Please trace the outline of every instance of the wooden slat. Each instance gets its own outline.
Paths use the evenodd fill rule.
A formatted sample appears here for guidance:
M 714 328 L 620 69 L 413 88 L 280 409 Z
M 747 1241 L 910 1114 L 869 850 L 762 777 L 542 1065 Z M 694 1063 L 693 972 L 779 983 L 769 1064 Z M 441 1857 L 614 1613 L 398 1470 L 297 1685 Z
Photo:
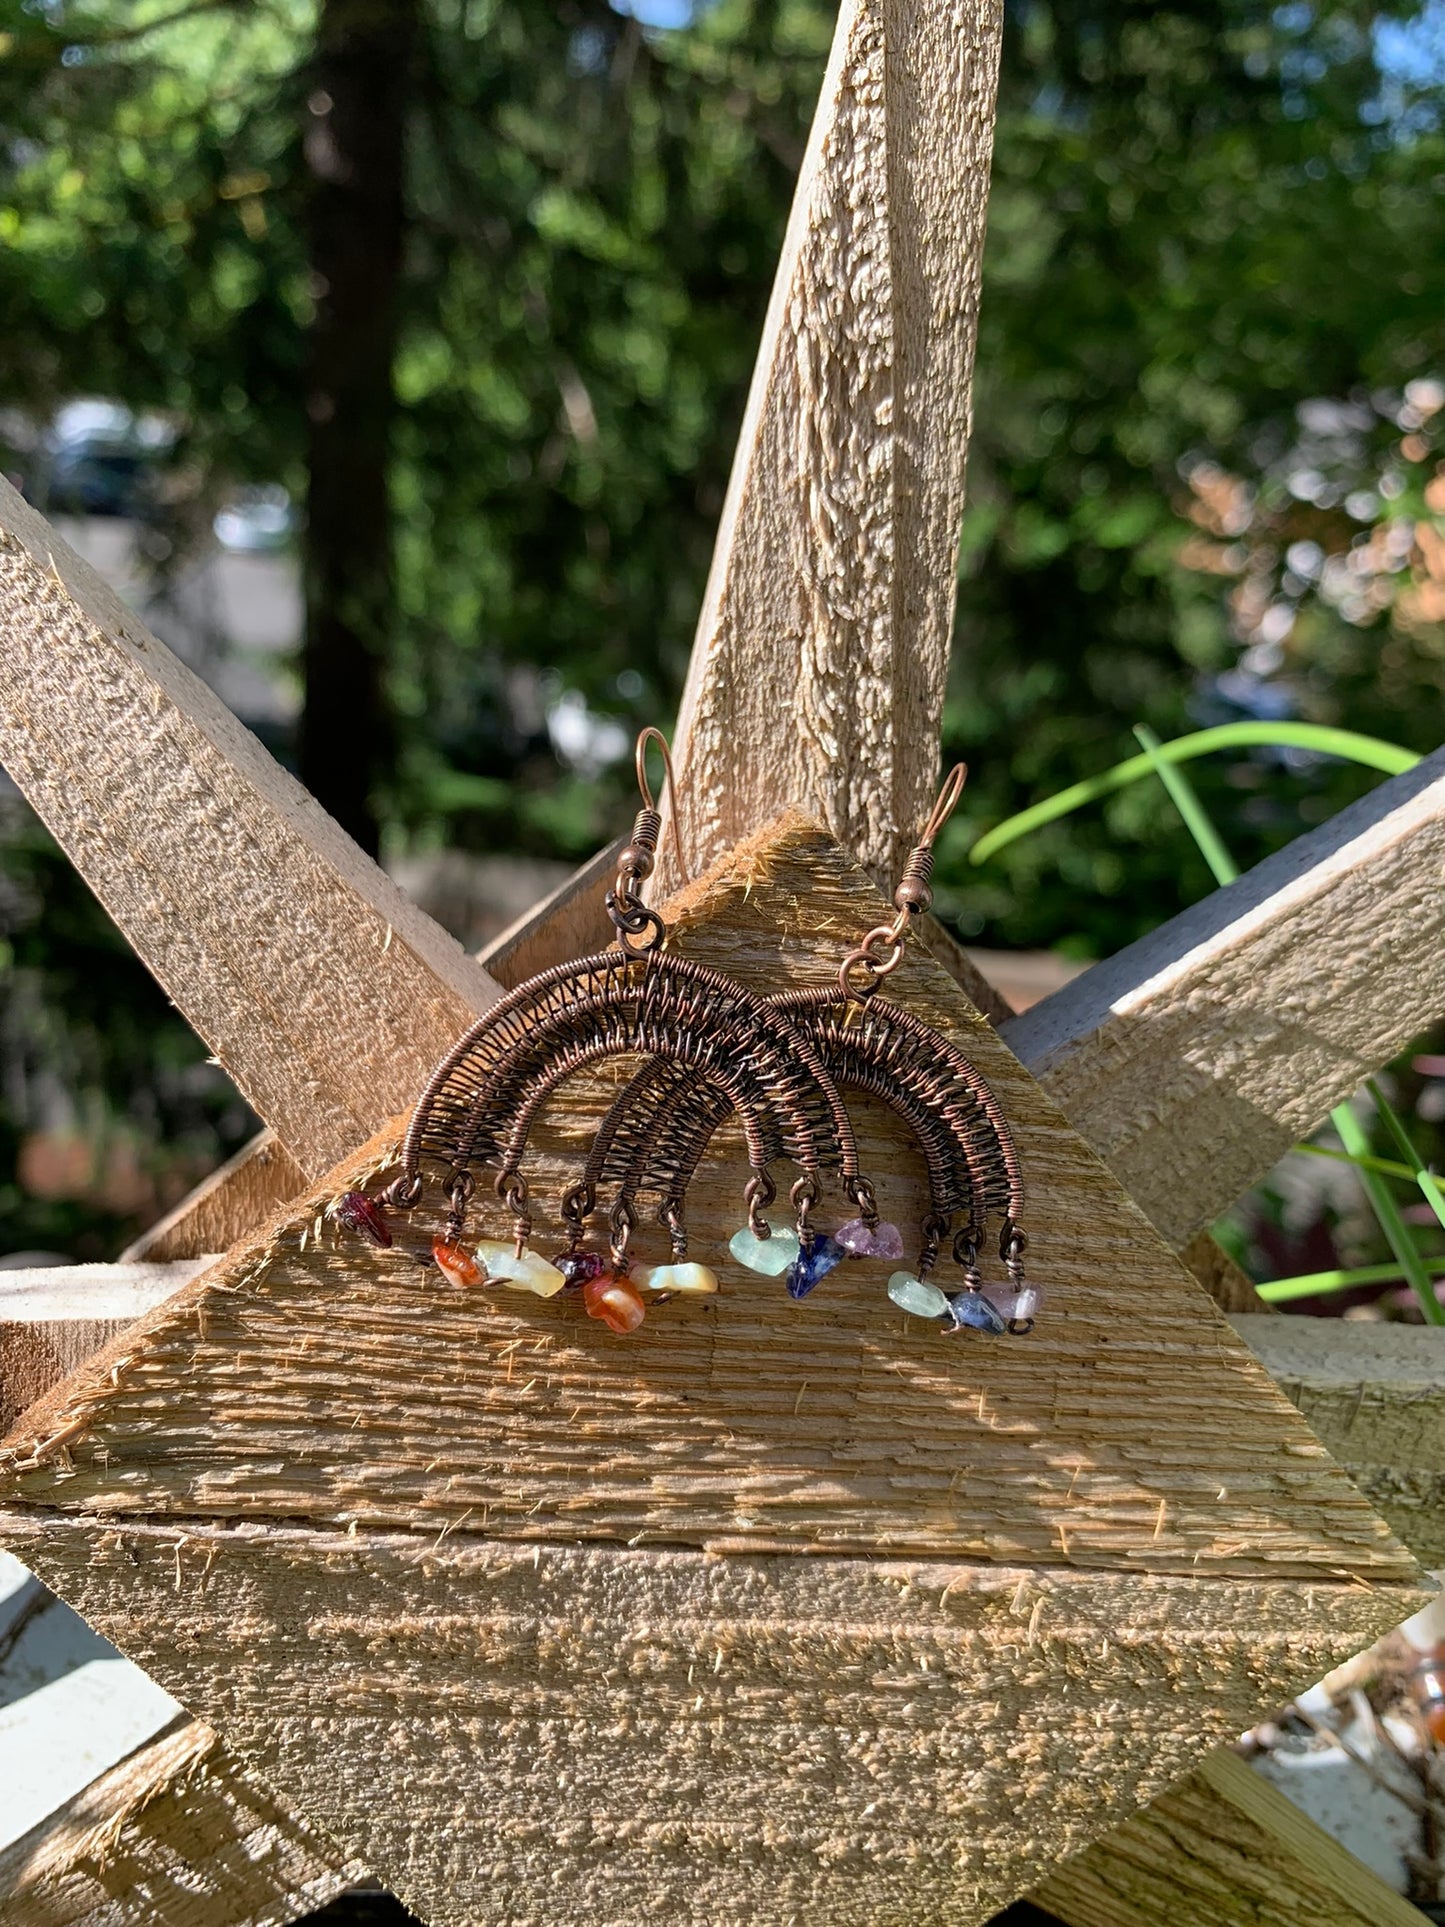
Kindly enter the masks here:
M 226 1249 L 306 1188 L 306 1176 L 269 1129 L 261 1132 L 122 1253 L 122 1261 L 181 1259 Z M 604 947 L 609 932 L 602 901 L 624 839 L 619 839 L 588 861 L 568 880 L 481 950 L 476 960 L 504 989 L 558 962 Z
M 932 799 L 951 624 L 1002 5 L 996 0 L 844 0 L 774 288 L 678 724 L 684 835 L 695 869 L 793 804 L 810 809 L 881 882 L 892 876 Z
M 305 1172 L 319 1174 L 415 1095 L 418 1073 L 497 993 L 492 980 L 369 861 L 192 673 L 158 642 L 9 486 L 0 481 L 0 759 L 134 946 Z
M 1299 1408 L 1314 1431 L 1378 1511 L 1427 1568 L 1445 1568 L 1445 1330 L 1419 1326 L 1245 1314 L 1230 1320 L 1282 1390 Z
M 361 1865 L 292 1814 L 255 1778 L 226 1757 L 214 1732 L 190 1720 L 152 1741 L 92 1783 L 76 1801 L 0 1853 L 0 1902 L 6 1927 L 281 1927 L 325 1904 L 364 1875 Z
M 1005 1036 L 1163 1234 L 1177 1246 L 1232 1202 L 1370 1075 L 1445 1012 L 1445 753 L 1442 749 L 1408 774 L 1389 780 L 1351 808 L 1007 1025 Z
M 711 1558 L 695 1552 L 491 1544 L 472 1533 L 381 1536 L 292 1527 L 262 1535 L 203 1524 L 90 1523 L 0 1516 L 0 1534 L 34 1565 L 60 1559 L 76 1606 L 193 1706 L 223 1715 L 228 1741 L 286 1799 L 373 1868 L 435 1927 L 468 1927 L 496 1917 L 594 1923 L 874 1927 L 879 1920 L 976 1922 L 1254 1718 L 1262 1698 L 1322 1674 L 1334 1653 L 1366 1646 L 1390 1614 L 1377 1593 L 1327 1583 L 1309 1604 L 1296 1586 L 859 1559 Z
M 383 1152 L 364 1153 L 260 1246 L 208 1275 L 31 1418 L 6 1495 L 34 1509 L 4 1527 L 12 1546 L 318 1820 L 439 1921 L 469 1919 L 479 1881 L 517 1892 L 536 1836 L 539 1787 L 604 1789 L 633 1820 L 623 1875 L 602 1813 L 544 1835 L 555 1916 L 785 1919 L 782 1903 L 844 1922 L 887 1915 L 907 1874 L 927 1903 L 973 1920 L 1035 1877 L 1044 1859 L 1184 1770 L 1189 1749 L 1233 1732 L 1417 1604 L 1412 1568 L 1219 1317 L 930 959 L 915 957 L 894 978 L 898 997 L 965 1038 L 1016 1122 L 1039 1204 L 1033 1251 L 1053 1296 L 1034 1338 L 962 1347 L 898 1316 L 862 1267 L 797 1309 L 770 1283 L 729 1273 L 721 1300 L 659 1309 L 633 1342 L 609 1339 L 570 1302 L 525 1311 L 442 1295 L 409 1260 L 315 1235 L 319 1205 Z M 757 982 L 826 977 L 829 952 L 878 913 L 863 878 L 814 828 L 798 823 L 702 883 L 679 906 L 678 949 Z M 1020 1623 L 983 1619 L 947 1654 L 886 1593 L 938 1560 L 937 1597 L 1019 1601 Z M 882 1120 L 860 1110 L 864 1151 L 890 1213 L 917 1218 L 916 1167 Z M 699 1181 L 691 1212 L 697 1248 L 718 1249 L 737 1216 L 735 1172 Z M 1048 1631 L 1056 1587 L 1096 1586 L 1097 1635 Z M 712 1723 L 679 1722 L 668 1686 L 688 1669 Z M 733 1669 L 721 1713 L 701 1675 L 720 1647 Z M 917 1811 L 920 1773 L 969 1808 Z M 236 1676 L 238 1623 L 256 1665 L 254 1710 Z M 503 1572 L 541 1575 L 531 1604 L 510 1604 Z M 582 1096 L 567 1106 L 566 1141 L 588 1129 Z M 975 1764 L 966 1785 L 945 1756 L 956 1742 Z M 826 1820 L 806 1818 L 827 1760 Z M 375 1651 L 365 1675 L 353 1656 L 363 1621 Z M 506 1672 L 515 1651 L 532 1670 L 521 1694 Z M 572 1723 L 544 1742 L 565 1693 Z M 792 1587 L 831 1589 L 794 1610 Z M 848 1864 L 849 1901 L 826 1869 Z M 656 1628 L 686 1647 L 659 1657 Z M 418 1591 L 397 1577 L 415 1551 Z M 173 1562 L 163 1590 L 150 1547 Z M 545 1154 L 538 1196 L 557 1188 Z
M 1230 1752 L 1212 1754 L 1198 1771 L 1060 1869 L 1034 1891 L 1033 1898 L 1070 1927 L 1242 1927 L 1415 1927 L 1422 1927 L 1423 1916 L 1299 1810 L 1281 1792 Z
M 0 1271 L 0 1426 L 7 1430 L 28 1407 L 139 1318 L 194 1277 L 201 1266 L 191 1261 L 177 1264 L 86 1265 Z
M 121 1253 L 121 1262 L 162 1262 L 189 1259 L 207 1253 L 224 1251 L 306 1187 L 306 1174 L 268 1128 L 252 1139 Z

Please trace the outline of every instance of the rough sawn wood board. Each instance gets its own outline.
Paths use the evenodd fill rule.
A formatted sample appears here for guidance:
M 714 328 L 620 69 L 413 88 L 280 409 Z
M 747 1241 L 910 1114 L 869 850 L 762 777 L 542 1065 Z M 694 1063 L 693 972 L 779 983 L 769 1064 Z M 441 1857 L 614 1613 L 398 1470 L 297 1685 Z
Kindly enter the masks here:
M 315 1223 L 323 1200 L 387 1150 L 380 1143 L 61 1389 L 12 1444 L 7 1542 L 291 1798 L 435 1921 L 870 1920 L 979 1919 L 1216 1744 L 1416 1606 L 1415 1569 L 1199 1289 L 937 965 L 919 956 L 897 974 L 895 995 L 965 1040 L 1016 1122 L 1032 1190 L 1033 1258 L 1052 1300 L 1029 1341 L 948 1341 L 889 1307 L 874 1267 L 851 1267 L 799 1308 L 772 1282 L 729 1275 L 717 1302 L 660 1308 L 633 1341 L 612 1339 L 568 1304 L 513 1309 L 448 1293 L 406 1259 L 343 1245 Z M 823 833 L 796 819 L 748 846 L 680 899 L 677 947 L 760 985 L 826 977 L 853 934 L 878 919 L 878 896 Z M 917 1218 L 917 1160 L 888 1122 L 859 1109 L 866 1158 L 890 1215 Z M 694 1193 L 695 1248 L 718 1250 L 737 1221 L 737 1170 L 721 1166 Z M 552 1153 L 586 1136 L 579 1101 L 552 1132 Z

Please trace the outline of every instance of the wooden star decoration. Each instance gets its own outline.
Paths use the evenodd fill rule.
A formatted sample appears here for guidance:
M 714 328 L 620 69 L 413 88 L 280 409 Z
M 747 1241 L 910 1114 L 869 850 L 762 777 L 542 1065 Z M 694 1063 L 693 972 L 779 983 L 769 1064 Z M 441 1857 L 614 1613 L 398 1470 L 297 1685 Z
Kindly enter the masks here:
M 888 1304 L 877 1267 L 851 1265 L 800 1307 L 774 1282 L 730 1271 L 718 1300 L 660 1307 L 631 1341 L 610 1336 L 566 1300 L 525 1310 L 453 1292 L 411 1257 L 345 1242 L 323 1215 L 341 1188 L 388 1167 L 395 1140 L 377 1141 L 33 1412 L 8 1453 L 6 1541 L 319 1825 L 436 1923 L 508 1919 L 979 1920 L 1254 1717 L 1396 1622 L 1422 1599 L 1416 1568 L 1113 1179 L 931 957 L 919 953 L 894 978 L 897 999 L 966 1045 L 1014 1123 L 1031 1190 L 1032 1264 L 1051 1299 L 1028 1340 L 947 1339 Z M 741 847 L 677 901 L 676 948 L 761 990 L 829 978 L 849 943 L 882 914 L 877 891 L 821 830 L 794 818 Z M 919 1158 L 887 1114 L 859 1105 L 860 1143 L 888 1217 L 912 1223 L 924 1208 Z M 540 1141 L 534 1193 L 556 1197 L 617 1083 L 615 1073 L 569 1087 Z M 689 1204 L 695 1250 L 717 1254 L 740 1219 L 740 1161 L 719 1155 L 699 1175 Z

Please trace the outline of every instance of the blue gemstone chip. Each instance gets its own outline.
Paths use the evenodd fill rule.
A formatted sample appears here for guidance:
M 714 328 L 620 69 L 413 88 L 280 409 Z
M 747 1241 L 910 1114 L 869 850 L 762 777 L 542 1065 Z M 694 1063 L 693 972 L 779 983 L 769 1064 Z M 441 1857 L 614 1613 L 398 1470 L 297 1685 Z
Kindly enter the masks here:
M 801 1253 L 788 1270 L 786 1276 L 787 1291 L 795 1300 L 807 1296 L 821 1280 L 848 1257 L 848 1251 L 831 1237 L 824 1235 L 815 1239 L 809 1248 Z
M 989 1299 L 980 1291 L 965 1290 L 953 1296 L 948 1302 L 954 1321 L 954 1329 L 965 1328 L 991 1334 L 1003 1334 L 1007 1328 L 1007 1321 Z

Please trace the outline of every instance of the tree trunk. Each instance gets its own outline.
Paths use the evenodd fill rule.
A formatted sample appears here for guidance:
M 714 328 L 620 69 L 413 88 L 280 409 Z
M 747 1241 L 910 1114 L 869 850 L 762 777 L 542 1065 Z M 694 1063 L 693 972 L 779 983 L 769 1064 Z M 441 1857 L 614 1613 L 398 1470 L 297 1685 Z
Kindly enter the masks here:
M 305 117 L 304 153 L 309 193 L 309 239 L 315 298 L 307 387 L 309 488 L 305 553 L 306 625 L 304 652 L 305 701 L 299 747 L 300 779 L 353 837 L 374 855 L 378 842 L 374 792 L 392 748 L 382 675 L 393 612 L 393 569 L 388 471 L 394 399 L 392 382 L 405 228 L 403 185 L 405 130 L 418 28 L 418 0 L 322 0 Z

